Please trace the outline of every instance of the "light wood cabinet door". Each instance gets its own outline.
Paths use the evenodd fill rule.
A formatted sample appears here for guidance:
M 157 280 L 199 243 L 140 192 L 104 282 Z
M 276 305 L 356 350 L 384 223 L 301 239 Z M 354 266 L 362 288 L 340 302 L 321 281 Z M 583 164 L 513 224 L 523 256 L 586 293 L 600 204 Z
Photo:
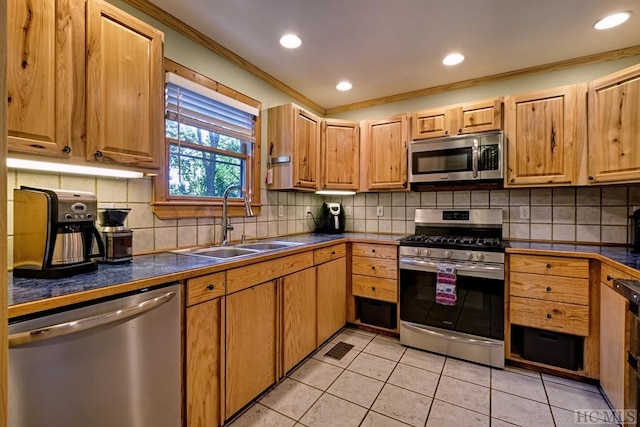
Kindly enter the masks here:
M 186 311 L 186 407 L 187 427 L 221 426 L 224 421 L 225 373 L 224 353 L 225 339 L 225 299 L 222 297 L 189 307 Z
M 271 190 L 281 190 L 294 189 L 310 191 L 319 190 L 320 170 L 320 141 L 321 119 L 293 104 L 287 104 L 270 108 L 267 113 L 268 127 L 268 152 L 267 166 L 273 170 L 273 181 L 266 187 Z
M 368 120 L 361 123 L 362 128 L 361 159 L 361 175 L 360 189 L 376 191 L 383 190 L 407 190 L 407 145 L 408 133 L 407 118 L 405 114 L 374 120 Z
M 160 31 L 101 0 L 87 0 L 87 158 L 148 168 L 159 168 L 164 145 L 164 111 L 163 35 Z
M 600 384 L 615 410 L 623 410 L 625 406 L 625 392 L 628 386 L 627 379 L 627 353 L 626 355 L 628 333 L 627 329 L 628 301 L 604 283 L 600 284 L 600 327 L 602 332 L 600 338 Z
M 412 139 L 425 139 L 449 136 L 452 128 L 456 127 L 456 117 L 457 111 L 447 107 L 439 107 L 412 113 L 411 123 L 412 131 Z
M 226 420 L 263 391 L 275 382 L 277 378 L 277 311 L 276 282 L 272 281 L 226 296 Z
M 507 145 L 507 161 L 506 186 L 528 185 L 570 185 L 574 180 L 574 169 L 576 138 L 576 86 L 566 86 L 559 88 L 507 97 L 506 129 Z
M 503 106 L 503 97 L 464 104 L 458 107 L 457 120 L 457 133 L 462 134 L 498 130 L 502 130 Z
M 316 268 L 309 268 L 282 278 L 283 300 L 283 311 L 282 315 L 283 323 L 283 375 L 287 372 L 316 348 L 316 330 L 317 324 L 316 305 Z
M 326 119 L 322 121 L 321 134 L 321 189 L 346 190 L 357 190 L 359 175 L 359 122 L 346 121 L 334 119 Z
M 346 258 L 343 257 L 317 266 L 317 345 L 320 345 L 346 324 L 346 291 L 347 287 L 346 280 Z
M 74 74 L 84 66 L 84 47 L 73 43 L 72 35 L 82 40 L 84 20 L 72 15 L 78 8 L 77 2 L 66 0 L 51 1 L 47 0 L 24 1 L 20 0 L 8 0 L 7 5 L 7 100 L 8 150 L 56 156 L 64 156 L 69 153 L 72 121 L 84 122 L 84 103 L 74 104 L 78 89 L 83 89 L 84 70 L 80 76 Z
M 589 118 L 588 139 L 588 158 L 589 182 L 594 183 L 636 181 L 640 179 L 640 64 L 589 83 L 588 98 L 588 114 Z

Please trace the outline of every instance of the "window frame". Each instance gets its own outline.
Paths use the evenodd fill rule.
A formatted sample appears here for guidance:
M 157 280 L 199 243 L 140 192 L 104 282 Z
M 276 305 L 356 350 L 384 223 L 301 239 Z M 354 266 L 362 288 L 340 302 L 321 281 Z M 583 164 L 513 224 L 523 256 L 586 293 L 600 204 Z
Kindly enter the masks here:
M 200 197 L 169 195 L 169 175 L 170 145 L 176 140 L 166 137 L 166 128 L 162 138 L 163 146 L 161 160 L 161 168 L 153 180 L 154 196 L 152 203 L 152 209 L 154 214 L 161 219 L 218 217 L 222 215 L 222 197 L 209 197 L 204 200 Z M 224 95 L 262 111 L 262 103 L 215 81 L 167 58 L 164 58 L 164 70 L 178 75 Z M 260 214 L 260 186 L 261 126 L 262 114 L 256 117 L 254 133 L 255 141 L 253 145 L 253 153 L 246 162 L 247 186 L 252 195 L 251 205 L 255 214 Z M 228 202 L 229 216 L 244 216 L 244 204 L 242 200 L 237 198 L 230 198 Z M 163 105 L 163 123 L 166 123 L 164 117 L 164 102 Z

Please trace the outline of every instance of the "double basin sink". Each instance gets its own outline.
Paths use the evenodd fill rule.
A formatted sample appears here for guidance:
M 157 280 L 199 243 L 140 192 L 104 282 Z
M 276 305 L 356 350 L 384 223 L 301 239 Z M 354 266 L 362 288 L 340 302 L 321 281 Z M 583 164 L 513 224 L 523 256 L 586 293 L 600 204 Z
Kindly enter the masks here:
M 270 241 L 268 242 L 256 242 L 239 244 L 231 246 L 215 246 L 203 248 L 195 248 L 171 251 L 171 252 L 181 254 L 199 256 L 218 259 L 230 259 L 248 256 L 268 252 L 292 247 L 300 245 L 302 243 L 278 241 Z

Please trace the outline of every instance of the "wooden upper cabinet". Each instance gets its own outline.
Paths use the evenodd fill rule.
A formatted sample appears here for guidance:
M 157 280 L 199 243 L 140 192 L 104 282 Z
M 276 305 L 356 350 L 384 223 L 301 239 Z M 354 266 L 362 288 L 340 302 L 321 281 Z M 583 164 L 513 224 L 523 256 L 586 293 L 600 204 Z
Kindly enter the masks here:
M 293 104 L 287 104 L 268 109 L 268 144 L 267 149 L 268 157 L 267 161 L 268 165 L 273 171 L 273 182 L 267 185 L 268 190 L 276 190 L 293 189 L 315 191 L 319 189 L 320 167 L 320 135 L 321 119 Z
M 70 145 L 71 135 L 72 114 L 78 113 L 74 108 L 74 94 L 77 89 L 74 85 L 78 79 L 74 74 L 77 70 L 75 61 L 84 56 L 83 45 L 78 50 L 72 43 L 72 34 L 76 31 L 81 31 L 84 24 L 71 19 L 73 2 L 62 0 L 57 1 L 41 0 L 26 1 L 18 0 L 8 0 L 7 5 L 7 92 L 8 150 L 59 156 L 69 154 L 65 145 Z M 81 102 L 80 107 L 85 110 Z
M 397 190 L 407 190 L 407 156 L 408 122 L 406 113 L 394 116 L 373 120 L 368 120 L 361 122 L 361 130 L 362 134 L 360 168 L 361 172 L 360 191 Z
M 568 185 L 574 182 L 576 138 L 577 89 L 575 85 L 507 97 L 506 102 L 507 169 L 505 185 L 509 186 L 526 185 Z M 587 120 L 584 116 L 581 120 Z
M 425 139 L 502 129 L 503 98 L 492 99 L 457 105 L 430 109 L 412 113 L 412 140 Z
M 102 0 L 88 0 L 87 5 L 87 158 L 149 168 L 159 168 L 164 142 L 164 125 L 163 104 L 164 100 L 163 47 L 163 33 L 140 20 L 129 15 Z
M 356 122 L 333 119 L 322 120 L 321 133 L 321 189 L 344 190 L 358 190 L 359 168 L 359 124 Z
M 588 148 L 589 154 L 588 161 L 589 179 L 590 183 L 623 182 L 636 181 L 640 179 L 640 65 L 637 65 L 589 83 L 588 98 Z

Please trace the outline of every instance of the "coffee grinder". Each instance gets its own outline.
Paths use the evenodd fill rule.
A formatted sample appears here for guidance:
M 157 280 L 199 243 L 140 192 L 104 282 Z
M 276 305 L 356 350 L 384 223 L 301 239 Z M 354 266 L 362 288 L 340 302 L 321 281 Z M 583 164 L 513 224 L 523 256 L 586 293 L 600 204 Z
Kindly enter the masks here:
M 104 256 L 100 261 L 106 263 L 120 263 L 132 261 L 132 241 L 133 231 L 125 227 L 124 222 L 131 209 L 129 208 L 106 208 L 100 214 L 102 227 L 101 232 L 104 242 L 105 247 Z

